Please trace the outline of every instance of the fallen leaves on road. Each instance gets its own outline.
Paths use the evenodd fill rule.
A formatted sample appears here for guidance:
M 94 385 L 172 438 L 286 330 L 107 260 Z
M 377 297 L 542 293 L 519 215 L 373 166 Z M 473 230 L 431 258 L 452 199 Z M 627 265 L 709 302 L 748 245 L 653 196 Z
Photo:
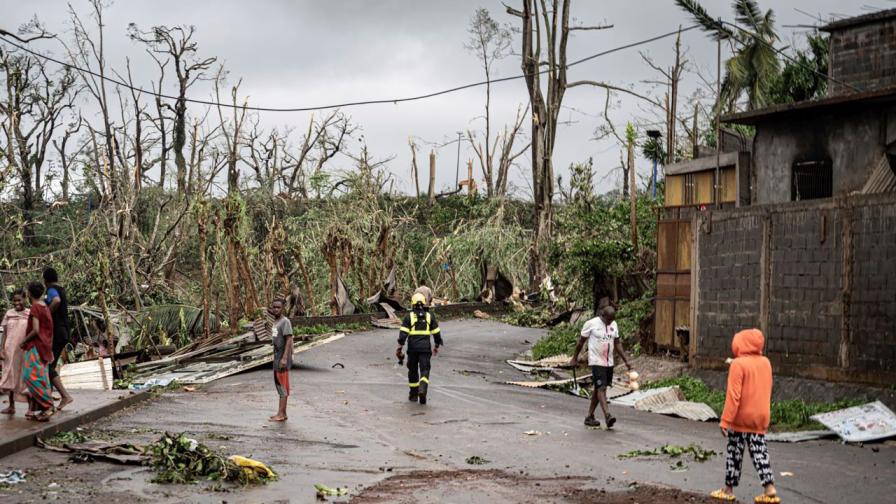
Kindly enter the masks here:
M 315 484 L 314 487 L 317 493 L 317 498 L 321 500 L 326 500 L 326 497 L 339 497 L 344 496 L 348 494 L 348 487 L 337 488 L 333 488 L 320 484 Z
M 484 465 L 490 463 L 491 461 L 482 457 L 478 456 L 471 456 L 466 459 L 466 463 L 472 465 Z
M 667 455 L 674 458 L 687 454 L 691 454 L 694 461 L 699 462 L 704 462 L 717 455 L 717 452 L 705 449 L 699 445 L 692 443 L 686 447 L 673 444 L 667 444 L 652 450 L 634 450 L 619 455 L 618 458 L 634 458 L 638 457 Z

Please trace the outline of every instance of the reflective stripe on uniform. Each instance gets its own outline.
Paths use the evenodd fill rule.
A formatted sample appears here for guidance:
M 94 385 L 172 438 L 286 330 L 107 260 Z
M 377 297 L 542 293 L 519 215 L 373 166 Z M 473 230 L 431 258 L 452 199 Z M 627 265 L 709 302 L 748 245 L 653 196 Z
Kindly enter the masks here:
M 420 382 L 424 382 L 428 384 L 429 382 L 428 377 L 422 377 L 420 380 Z
M 409 383 L 409 387 L 414 388 L 419 387 L 420 383 L 418 382 L 416 383 Z M 428 384 L 428 381 L 427 382 Z
M 400 330 L 401 332 L 410 333 L 410 329 L 405 327 L 401 327 Z
M 412 312 L 410 315 L 410 324 L 411 328 L 406 330 L 403 326 L 402 331 L 408 332 L 412 336 L 430 336 L 439 332 L 438 328 L 433 331 L 430 331 L 430 326 L 431 318 L 429 313 L 426 313 L 426 330 L 417 330 L 416 328 L 417 318 L 416 314 Z

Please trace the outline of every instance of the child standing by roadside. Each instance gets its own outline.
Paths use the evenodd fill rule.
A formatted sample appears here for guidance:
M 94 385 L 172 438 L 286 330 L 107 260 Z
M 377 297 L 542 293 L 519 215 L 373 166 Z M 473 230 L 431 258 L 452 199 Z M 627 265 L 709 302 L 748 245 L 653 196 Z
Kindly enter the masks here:
M 274 349 L 274 358 L 273 362 L 275 386 L 279 396 L 278 413 L 268 419 L 271 421 L 282 422 L 287 420 L 287 403 L 290 392 L 289 371 L 292 365 L 293 351 L 293 331 L 290 320 L 283 315 L 284 303 L 283 299 L 275 299 L 271 304 L 269 311 L 274 319 L 272 330 L 272 341 Z
M 770 407 L 773 377 L 770 361 L 762 354 L 764 339 L 762 332 L 756 329 L 749 329 L 737 333 L 733 338 L 732 350 L 735 357 L 730 366 L 725 404 L 720 423 L 721 432 L 728 440 L 726 456 L 725 487 L 709 494 L 714 498 L 724 501 L 735 501 L 734 489 L 739 482 L 745 448 L 748 448 L 755 468 L 765 489 L 763 494 L 754 498 L 755 503 L 780 503 L 775 486 L 765 437 L 770 421 Z

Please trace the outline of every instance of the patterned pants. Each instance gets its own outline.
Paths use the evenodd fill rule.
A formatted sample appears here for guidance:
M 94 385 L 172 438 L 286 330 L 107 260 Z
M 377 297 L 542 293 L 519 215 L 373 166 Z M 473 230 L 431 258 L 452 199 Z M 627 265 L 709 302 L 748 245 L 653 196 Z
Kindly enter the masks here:
M 742 463 L 744 456 L 745 446 L 749 448 L 749 452 L 756 470 L 764 487 L 775 482 L 770 465 L 770 460 L 764 434 L 742 433 L 729 430 L 726 457 L 726 467 L 725 482 L 727 486 L 736 487 L 740 481 Z

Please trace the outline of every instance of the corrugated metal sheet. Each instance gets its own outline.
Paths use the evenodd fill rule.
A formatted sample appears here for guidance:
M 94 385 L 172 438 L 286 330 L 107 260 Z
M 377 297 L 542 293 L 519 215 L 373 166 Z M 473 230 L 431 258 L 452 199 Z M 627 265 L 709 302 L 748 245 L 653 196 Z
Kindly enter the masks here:
M 890 165 L 888 155 L 882 155 L 861 191 L 864 194 L 875 194 L 887 192 L 892 192 L 896 191 L 896 175 Z

